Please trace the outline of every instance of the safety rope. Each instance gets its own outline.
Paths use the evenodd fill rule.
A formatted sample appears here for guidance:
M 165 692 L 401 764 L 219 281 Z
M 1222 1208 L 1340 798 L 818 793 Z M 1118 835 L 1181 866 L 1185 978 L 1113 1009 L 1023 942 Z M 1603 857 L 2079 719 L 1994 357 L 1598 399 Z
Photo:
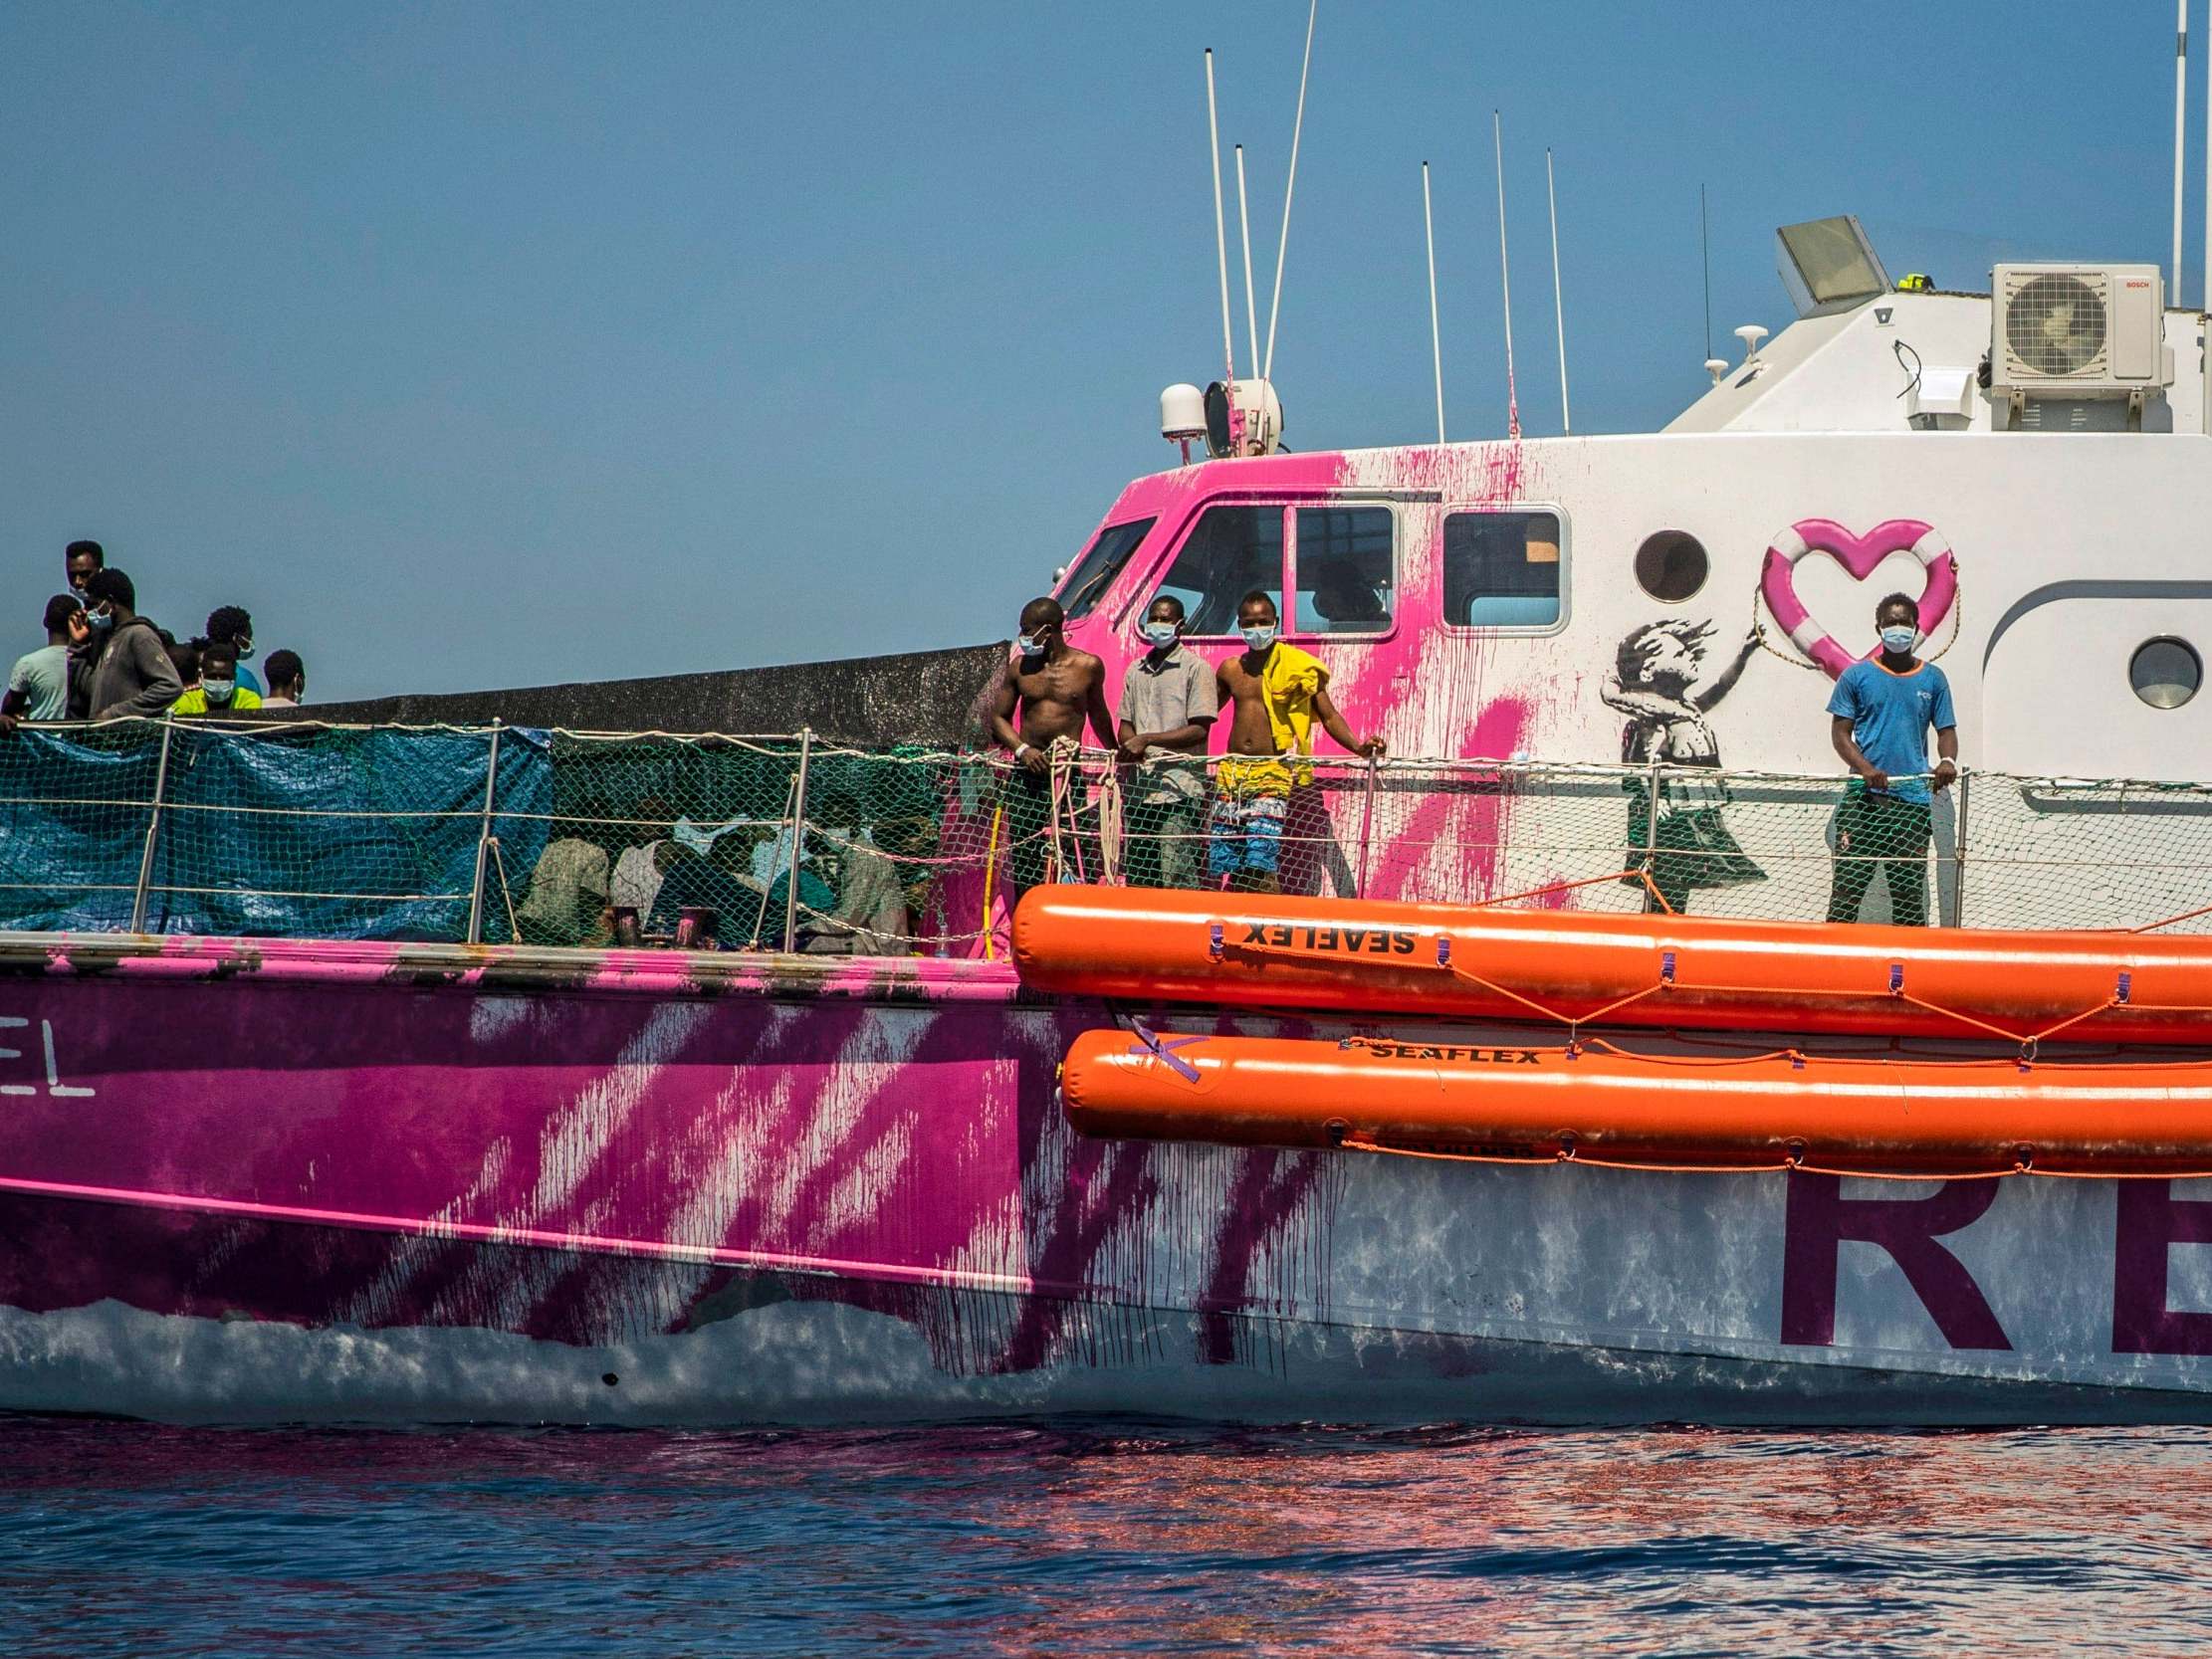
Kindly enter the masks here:
M 995 961 L 995 939 L 992 910 L 997 863 L 997 851 L 1004 810 L 1001 803 L 994 809 L 984 868 L 983 899 L 980 931 L 985 942 L 985 960 Z
M 512 940 L 518 944 L 522 942 L 509 877 L 504 864 L 504 857 L 500 837 L 493 836 L 486 839 L 486 847 L 491 854 L 498 869 L 501 891 L 510 926 Z
M 1071 799 L 1071 783 L 1078 746 L 1071 737 L 1062 736 L 1051 740 L 1048 756 L 1050 848 L 1046 876 L 1048 882 L 1058 883 L 1070 867 L 1075 868 L 1077 881 L 1088 881 L 1088 876 L 1081 868 L 1080 841 L 1074 831 L 1074 809 Z M 1075 856 L 1070 858 L 1062 837 L 1075 848 Z
M 1621 883 L 1632 877 L 1638 878 L 1664 914 L 1671 916 L 1677 914 L 1657 886 L 1647 867 L 1640 866 L 1612 874 L 1569 881 L 1554 882 L 1540 887 L 1473 903 L 1465 908 L 1474 909 L 1495 908 L 1525 900 L 1569 892 L 1585 887 Z
M 2212 905 L 2208 905 L 2129 930 L 2124 931 L 2133 933 L 2147 933 L 2176 924 L 2212 914 Z
M 1549 1154 L 1537 1152 L 1523 1155 L 1445 1151 L 1393 1145 L 1386 1142 L 1348 1136 L 1336 1143 L 1341 1149 L 1428 1160 L 1527 1167 L 1531 1165 L 1574 1165 L 1642 1173 L 1720 1174 L 1806 1173 L 1900 1182 L 1936 1183 L 1958 1180 L 2005 1178 L 2024 1175 L 2056 1179 L 2212 1179 L 2212 1168 L 2187 1170 L 2083 1170 L 2047 1168 L 2036 1165 L 2031 1158 L 2017 1158 L 2008 1166 L 1975 1170 L 1913 1171 L 1849 1168 L 1815 1164 L 1791 1157 L 1768 1163 L 1676 1163 L 1601 1158 L 1568 1144 Z
M 1387 957 L 1372 965 L 1359 957 L 1262 943 L 1229 947 L 1242 952 L 1326 960 L 1333 966 L 1384 967 L 1397 972 L 1435 966 L 1568 1028 L 1568 1053 L 1576 1051 L 1583 1028 L 1649 997 L 1659 994 L 1771 995 L 1774 986 L 1691 981 L 1674 971 L 1678 949 L 1663 950 L 1661 975 L 1651 984 L 1582 1013 L 1569 1013 L 1466 967 L 1442 947 L 1447 934 L 1439 935 L 1437 961 L 1410 963 Z M 2125 985 L 2112 995 L 2032 1031 L 2017 1030 L 1916 995 L 1902 987 L 1901 964 L 1893 964 L 1887 989 L 1797 987 L 1789 992 L 1793 998 L 1865 1001 L 1886 997 L 2019 1046 L 2019 1063 L 2032 1062 L 2041 1043 L 2114 1008 L 2166 1014 L 2212 1012 L 2212 1006 L 2151 1003 L 2129 994 Z
M 1100 883 L 1109 886 L 1124 885 L 1121 861 L 1124 820 L 1124 802 L 1119 768 L 1109 768 L 1100 776 L 1095 795 L 1099 823 Z

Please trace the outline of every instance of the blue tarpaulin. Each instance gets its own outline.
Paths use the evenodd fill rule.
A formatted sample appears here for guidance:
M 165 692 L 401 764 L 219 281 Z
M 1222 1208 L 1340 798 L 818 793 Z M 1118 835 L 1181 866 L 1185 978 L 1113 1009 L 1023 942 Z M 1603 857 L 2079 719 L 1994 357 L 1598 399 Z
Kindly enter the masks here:
M 302 937 L 457 940 L 466 934 L 493 734 L 488 730 L 219 729 L 179 720 L 172 730 L 147 892 L 147 932 Z M 159 721 L 69 730 L 24 729 L 0 741 L 0 927 L 36 931 L 127 929 L 146 844 L 162 739 Z M 546 732 L 507 727 L 499 733 L 496 827 L 509 868 L 532 869 L 544 848 L 553 800 L 553 765 Z

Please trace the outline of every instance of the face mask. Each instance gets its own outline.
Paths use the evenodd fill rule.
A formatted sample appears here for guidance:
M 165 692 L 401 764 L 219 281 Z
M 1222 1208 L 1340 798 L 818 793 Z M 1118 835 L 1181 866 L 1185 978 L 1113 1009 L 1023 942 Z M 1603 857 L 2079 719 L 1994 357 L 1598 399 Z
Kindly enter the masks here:
M 1895 655 L 1909 654 L 1919 637 L 1917 628 L 1911 625 L 1893 625 L 1881 628 L 1880 637 L 1884 650 Z
M 250 661 L 255 655 L 255 648 L 251 638 L 237 642 L 236 648 L 236 659 L 240 662 Z
M 1045 655 L 1047 647 L 1046 640 L 1043 636 L 1032 637 L 1024 635 L 1016 638 L 1015 648 L 1022 657 L 1032 659 Z
M 202 688 L 210 702 L 228 702 L 235 691 L 235 681 L 226 679 L 203 679 Z
M 96 633 L 111 628 L 114 620 L 111 613 L 103 610 L 87 612 L 85 619 L 89 628 Z
M 1149 621 L 1141 626 L 1141 635 L 1154 650 L 1165 650 L 1173 644 L 1178 636 L 1178 625 L 1173 623 Z
M 1254 652 L 1264 651 L 1271 647 L 1277 636 L 1277 629 L 1275 624 L 1257 627 L 1246 627 L 1239 629 L 1248 649 Z

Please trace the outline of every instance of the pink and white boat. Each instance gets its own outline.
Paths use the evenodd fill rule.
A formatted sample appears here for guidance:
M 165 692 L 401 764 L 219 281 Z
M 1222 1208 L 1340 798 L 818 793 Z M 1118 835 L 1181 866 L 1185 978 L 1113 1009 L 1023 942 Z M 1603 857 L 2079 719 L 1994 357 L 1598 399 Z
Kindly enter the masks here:
M 981 915 L 952 954 L 825 957 L 65 933 L 0 934 L 0 1405 L 182 1418 L 762 1421 L 1078 1409 L 1284 1417 L 2131 1420 L 2212 1412 L 2212 1181 L 1975 1180 L 1895 1186 L 1829 1176 L 1664 1174 L 1083 1141 L 1061 1119 L 1054 1070 L 1072 1037 L 1132 1011 L 1031 994 L 985 948 Z M 1312 880 L 1321 890 L 1634 908 L 1620 871 L 1630 779 L 1701 787 L 1760 873 L 1695 901 L 1740 915 L 1817 916 L 1826 892 L 1830 678 L 1870 645 L 1873 597 L 1907 590 L 1957 694 L 1968 791 L 1936 838 L 1940 923 L 1988 926 L 2145 926 L 2207 904 L 2212 699 L 2196 696 L 2212 634 L 2212 449 L 2199 322 L 2120 268 L 1998 272 L 1997 297 L 1868 289 L 1811 298 L 1802 318 L 1731 366 L 1666 431 L 1206 460 L 1131 483 L 1060 583 L 1072 641 L 1124 674 L 1150 597 L 1180 593 L 1201 651 L 1226 653 L 1235 598 L 1254 585 L 1281 594 L 1286 637 L 1326 658 L 1347 718 L 1417 763 L 1351 785 L 1326 799 Z M 2036 281 L 2081 284 L 2103 329 L 2092 369 L 2020 363 L 2006 332 Z M 1327 1023 L 1152 1009 L 1158 1030 L 1330 1033 Z

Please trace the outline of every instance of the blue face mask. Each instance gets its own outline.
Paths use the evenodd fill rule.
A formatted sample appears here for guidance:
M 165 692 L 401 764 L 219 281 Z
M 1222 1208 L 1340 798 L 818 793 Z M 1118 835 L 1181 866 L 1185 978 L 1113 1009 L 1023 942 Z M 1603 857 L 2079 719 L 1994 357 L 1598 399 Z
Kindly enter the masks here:
M 1270 624 L 1264 626 L 1240 628 L 1240 632 L 1248 650 L 1259 652 L 1269 649 L 1275 642 L 1277 635 L 1277 625 Z
M 250 661 L 255 655 L 255 646 L 249 637 L 236 643 L 236 659 L 240 662 Z
M 1023 658 L 1032 659 L 1043 656 L 1046 651 L 1046 643 L 1042 637 L 1033 638 L 1023 634 L 1015 639 L 1015 648 Z
M 1917 627 L 1910 625 L 1892 625 L 1881 628 L 1880 636 L 1884 650 L 1893 655 L 1908 655 L 1919 639 Z
M 86 620 L 88 627 L 97 633 L 113 627 L 114 618 L 111 613 L 104 610 L 86 612 Z
M 1179 634 L 1178 624 L 1159 621 L 1147 621 L 1142 626 L 1140 632 L 1151 648 L 1157 651 L 1166 649 L 1173 645 Z
M 234 694 L 235 684 L 234 680 L 203 679 L 202 688 L 209 702 L 218 703 L 228 702 Z

